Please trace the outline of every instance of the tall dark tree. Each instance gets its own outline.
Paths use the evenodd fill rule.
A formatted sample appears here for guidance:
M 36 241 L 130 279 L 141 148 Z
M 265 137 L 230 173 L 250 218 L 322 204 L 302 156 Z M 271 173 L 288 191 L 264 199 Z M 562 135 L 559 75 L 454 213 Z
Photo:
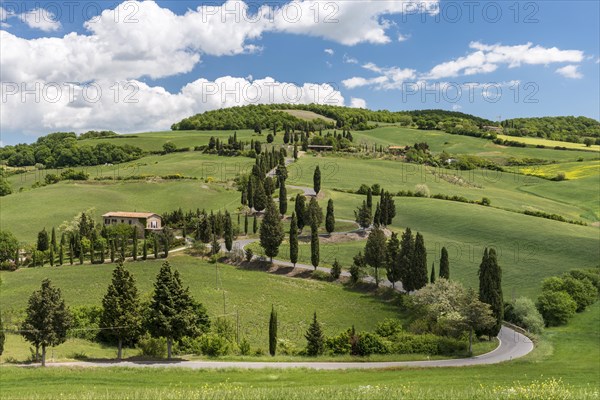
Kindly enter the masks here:
M 53 287 L 49 278 L 42 281 L 41 289 L 36 291 L 30 296 L 25 319 L 22 325 L 22 336 L 29 342 L 42 349 L 42 366 L 46 366 L 46 348 L 56 346 L 65 342 L 67 337 L 67 332 L 71 325 L 71 315 L 62 297 L 60 289 Z
M 423 236 L 419 233 L 417 233 L 415 239 L 415 248 L 411 263 L 411 267 L 410 272 L 412 277 L 410 280 L 411 283 L 410 287 L 410 291 L 420 289 L 428 284 L 428 271 L 426 250 Z
M 147 259 L 148 251 L 148 245 L 146 240 L 144 240 L 143 243 L 142 256 L 142 260 L 146 260 Z M 111 257 L 111 262 L 114 262 L 114 257 Z
M 367 191 L 367 193 L 366 204 L 369 209 L 372 210 L 373 203 L 372 194 L 372 190 L 370 187 Z
M 274 306 L 272 306 L 269 323 L 269 352 L 271 356 L 276 356 L 277 342 L 277 313 L 275 310 Z
M 298 260 L 298 234 L 297 219 L 295 213 L 292 213 L 292 217 L 291 219 L 289 237 L 290 235 L 290 260 L 295 267 Z
M 399 265 L 400 269 L 399 273 L 401 282 L 405 291 L 415 290 L 413 289 L 408 290 L 406 286 L 413 287 L 412 283 L 408 282 L 412 279 L 411 269 L 411 265 L 414 252 L 415 248 L 415 242 L 410 228 L 406 228 L 405 232 L 402 234 L 401 241 L 401 248 L 399 257 L 400 261 Z
M 3 353 L 5 341 L 5 335 L 1 312 L 0 313 L 0 357 Z
M 499 333 L 504 315 L 502 284 L 502 273 L 497 261 L 497 255 L 495 249 L 491 248 L 488 250 L 486 247 L 479 270 L 479 300 L 490 305 L 494 317 L 496 322 L 486 333 L 490 336 L 494 336 Z
M 258 231 L 258 220 L 256 215 L 254 215 L 253 222 L 253 234 L 256 234 Z
M 132 249 L 132 257 L 135 262 L 137 260 L 138 248 L 138 230 L 137 226 L 134 226 L 132 237 L 132 244 L 133 242 Z
M 298 158 L 298 145 L 296 144 L 294 144 L 293 153 L 293 157 L 296 161 Z
M 154 258 L 155 260 L 159 258 L 159 244 L 158 237 L 159 236 L 155 235 L 153 237 L 153 246 Z
M 253 202 L 255 210 L 260 212 L 266 209 L 267 203 L 272 202 L 268 199 L 263 183 L 259 180 L 256 185 L 256 189 L 254 195 L 254 200 Z
M 442 247 L 441 252 L 439 277 L 442 278 L 449 279 L 450 274 L 449 265 L 449 261 L 448 252 L 445 247 Z
M 62 266 L 64 261 L 64 248 L 62 242 L 59 246 L 59 265 Z
M 320 261 L 320 244 L 318 232 L 318 228 L 315 224 L 311 224 L 311 263 L 316 271 L 319 265 Z
M 254 178 L 251 174 L 248 179 L 246 190 L 247 204 L 251 210 L 254 206 Z
M 49 236 L 45 228 L 43 230 L 38 233 L 37 244 L 37 250 L 40 251 L 47 251 L 49 248 Z
M 373 224 L 377 227 L 384 225 L 386 225 L 382 222 L 381 207 L 379 201 L 376 206 L 376 207 L 373 219 Z
M 245 214 L 244 217 L 244 234 L 247 235 L 248 235 L 249 222 L 248 219 L 248 214 Z
M 57 243 L 57 241 L 55 227 L 52 227 L 51 236 L 51 245 L 55 252 L 58 250 Z
M 307 223 L 306 212 L 306 197 L 302 194 L 297 194 L 295 201 L 295 212 L 297 219 L 298 228 L 301 232 Z
M 358 225 L 364 230 L 371 226 L 372 220 L 372 216 L 370 208 L 367 205 L 366 201 L 363 201 L 362 206 L 355 210 L 355 220 Z
M 224 240 L 226 249 L 230 252 L 232 250 L 233 246 L 233 229 L 231 217 L 230 213 L 227 210 L 225 214 L 224 233 Z
M 134 277 L 128 270 L 124 268 L 123 263 L 119 262 L 113 271 L 112 276 L 112 280 L 102 301 L 103 309 L 100 319 L 100 326 L 105 327 L 101 334 L 108 339 L 117 341 L 118 351 L 117 356 L 118 360 L 122 360 L 122 349 L 123 343 L 132 342 L 139 336 L 142 321 L 141 318 L 141 309 L 139 297 Z
M 325 227 L 327 232 L 331 235 L 331 233 L 335 231 L 335 221 L 334 208 L 333 199 L 329 199 L 327 206 L 326 216 L 325 221 Z
M 432 266 L 430 278 L 430 283 L 435 283 L 436 278 L 435 271 L 435 263 L 432 263 Z
M 200 240 L 204 243 L 209 243 L 212 237 L 212 231 L 211 226 L 208 215 L 207 214 L 203 214 L 198 224 L 198 231 L 197 235 L 199 240 Z
M 370 233 L 365 246 L 365 260 L 375 271 L 375 278 L 376 286 L 379 287 L 379 269 L 385 266 L 387 258 L 386 249 L 386 238 L 384 233 L 380 228 L 375 228 Z
M 284 237 L 284 233 L 282 223 L 278 213 L 275 207 L 274 202 L 270 201 L 267 205 L 264 217 L 260 229 L 260 244 L 263 248 L 267 256 L 270 257 L 272 263 L 273 257 L 277 256 L 279 249 Z
M 285 181 L 284 181 L 280 184 L 279 191 L 279 213 L 283 216 L 286 214 L 288 206 L 287 194 L 287 190 L 285 185 Z
M 309 356 L 317 356 L 323 354 L 324 350 L 324 345 L 325 339 L 323 331 L 321 325 L 317 320 L 317 314 L 315 310 L 313 320 L 308 329 L 305 335 L 307 341 L 306 354 Z
M 165 234 L 162 235 L 163 251 L 163 256 L 164 258 L 168 258 L 169 253 L 169 249 L 170 245 L 168 236 Z
M 392 287 L 395 288 L 395 283 L 400 280 L 400 242 L 396 233 L 392 233 L 391 237 L 388 241 L 386 247 L 386 265 L 387 279 L 392 283 Z
M 167 341 L 167 352 L 169 360 L 172 355 L 172 344 L 185 336 L 193 337 L 201 333 L 208 324 L 206 313 L 203 306 L 192 299 L 188 288 L 184 288 L 178 271 L 173 272 L 168 261 L 165 260 L 158 274 L 154 286 L 154 293 L 148 311 L 147 328 L 154 337 L 164 337 Z
M 316 194 L 318 195 L 321 190 L 321 174 L 319 166 L 318 165 L 315 169 L 313 177 L 313 188 Z
M 320 227 L 323 221 L 323 211 L 315 197 L 312 196 L 306 209 L 305 222 L 312 227 L 314 224 L 318 228 Z

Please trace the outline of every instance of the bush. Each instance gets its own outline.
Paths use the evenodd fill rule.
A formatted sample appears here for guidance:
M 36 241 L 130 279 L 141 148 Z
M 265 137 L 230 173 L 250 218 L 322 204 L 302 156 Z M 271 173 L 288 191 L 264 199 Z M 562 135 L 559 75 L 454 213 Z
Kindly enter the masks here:
M 342 269 L 340 264 L 336 258 L 335 260 L 330 271 L 331 279 L 335 281 L 336 280 L 340 278 L 341 272 Z
M 574 316 L 577 308 L 577 304 L 566 291 L 554 291 L 546 290 L 539 296 L 536 306 L 543 318 L 546 326 L 559 326 L 567 323 L 570 318 Z
M 243 338 L 240 343 L 239 346 L 240 354 L 243 355 L 249 355 L 250 353 L 250 344 L 247 340 L 246 338 Z
M 254 255 L 253 250 L 249 248 L 245 250 L 245 257 L 247 262 L 250 262 L 252 259 Z
M 336 336 L 330 337 L 325 340 L 325 347 L 328 353 L 335 355 L 341 355 L 350 354 L 352 348 L 350 338 L 350 331 L 346 331 Z
M 385 320 L 377 324 L 375 331 L 380 337 L 388 338 L 402 333 L 403 329 L 402 325 L 400 320 L 390 318 L 386 318 Z
M 588 279 L 596 289 L 600 292 L 600 271 L 599 267 L 594 269 L 577 269 L 569 271 L 566 274 L 576 279 L 581 280 Z
M 94 341 L 100 332 L 94 328 L 99 328 L 100 323 L 100 319 L 102 312 L 102 308 L 98 306 L 80 306 L 78 307 L 71 307 L 72 322 L 71 329 L 69 336 L 77 338 L 85 339 L 90 341 Z
M 60 181 L 60 177 L 58 175 L 54 174 L 47 174 L 44 179 L 45 183 L 49 185 L 50 184 L 54 184 L 59 182 Z
M 429 197 L 430 195 L 430 191 L 427 185 L 425 184 L 417 184 L 415 188 L 415 197 Z
M 277 353 L 281 355 L 292 355 L 290 356 L 296 355 L 299 353 L 299 349 L 294 345 L 294 343 L 289 340 L 285 339 L 277 339 Z
M 375 334 L 367 332 L 359 334 L 357 345 L 357 354 L 363 356 L 367 356 L 373 354 L 386 354 L 390 353 L 391 345 L 388 341 L 382 338 Z
M 542 291 L 563 291 L 569 294 L 569 296 L 577 303 L 577 312 L 581 312 L 588 306 L 592 304 L 596 301 L 598 295 L 598 291 L 588 279 L 578 280 L 569 275 L 566 275 L 562 277 L 551 277 L 544 280 L 542 286 Z
M 431 334 L 402 334 L 395 337 L 393 343 L 393 352 L 396 354 L 424 354 L 435 355 L 439 353 L 438 342 L 439 336 Z
M 81 180 L 83 181 L 88 180 L 89 174 L 88 174 L 83 171 L 75 171 L 74 169 L 68 168 L 70 169 L 67 169 L 61 173 L 61 179 L 66 180 Z
M 230 345 L 228 341 L 224 338 L 215 333 L 206 333 L 200 337 L 199 341 L 200 345 L 200 349 L 203 354 L 213 357 L 225 355 L 229 353 L 230 349 Z
M 323 281 L 329 281 L 330 279 L 330 274 L 327 273 L 323 271 L 318 270 L 314 270 L 313 272 L 312 270 L 311 278 L 316 280 Z
M 152 338 L 149 334 L 145 334 L 138 342 L 138 346 L 141 351 L 141 355 L 156 358 L 164 358 L 167 353 L 167 342 L 165 338 Z
M 539 333 L 543 330 L 544 322 L 542 315 L 540 314 L 532 300 L 524 297 L 520 297 L 515 300 L 514 304 L 508 303 L 505 307 L 505 320 L 521 327 L 532 333 Z

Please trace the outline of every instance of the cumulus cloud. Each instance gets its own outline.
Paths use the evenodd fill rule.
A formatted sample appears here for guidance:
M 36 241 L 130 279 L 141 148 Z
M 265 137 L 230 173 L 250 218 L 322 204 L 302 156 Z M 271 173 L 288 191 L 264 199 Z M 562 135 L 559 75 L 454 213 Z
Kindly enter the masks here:
M 398 42 L 403 42 L 408 40 L 409 38 L 410 40 L 411 35 L 407 34 L 399 34 L 398 37 Z
M 574 79 L 579 79 L 583 78 L 583 74 L 581 74 L 579 70 L 577 65 L 569 65 L 556 69 L 556 71 L 555 72 L 567 78 Z
M 34 9 L 18 15 L 19 19 L 33 29 L 37 29 L 41 30 L 45 32 L 50 32 L 59 30 L 62 26 L 54 14 L 46 9 L 38 7 Z
M 361 98 L 351 98 L 350 105 L 350 107 L 355 108 L 361 108 L 365 109 L 367 108 L 367 104 L 365 100 Z
M 356 58 L 352 58 L 346 54 L 343 57 L 343 62 L 349 64 L 358 64 L 359 62 Z
M 324 52 L 331 56 L 333 56 L 335 53 L 333 49 L 328 48 L 324 50 Z
M 368 63 L 361 66 L 365 69 L 376 73 L 380 76 L 368 79 L 360 77 L 355 77 L 342 81 L 344 86 L 349 89 L 366 86 L 373 86 L 378 89 L 386 90 L 397 89 L 401 88 L 402 84 L 407 81 L 416 79 L 416 70 L 408 68 L 402 69 L 397 67 L 385 68 L 380 67 L 373 63 Z

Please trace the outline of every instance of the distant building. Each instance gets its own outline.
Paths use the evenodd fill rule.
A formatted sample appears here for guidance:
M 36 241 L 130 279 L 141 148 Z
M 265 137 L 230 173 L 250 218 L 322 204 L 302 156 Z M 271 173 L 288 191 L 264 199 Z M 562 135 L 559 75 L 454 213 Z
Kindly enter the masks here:
M 149 231 L 158 231 L 162 230 L 162 218 L 158 214 L 138 212 L 109 212 L 103 215 L 104 226 L 108 226 L 120 224 L 127 224 L 133 226 L 137 226 L 142 232 Z
M 390 146 L 389 145 L 388 150 L 391 154 L 398 155 L 403 155 L 411 148 L 408 146 Z
M 483 129 L 486 131 L 490 131 L 498 133 L 502 133 L 503 132 L 503 128 L 498 126 L 483 126 Z
M 309 145 L 308 148 L 309 150 L 322 151 L 333 151 L 333 146 L 327 145 Z

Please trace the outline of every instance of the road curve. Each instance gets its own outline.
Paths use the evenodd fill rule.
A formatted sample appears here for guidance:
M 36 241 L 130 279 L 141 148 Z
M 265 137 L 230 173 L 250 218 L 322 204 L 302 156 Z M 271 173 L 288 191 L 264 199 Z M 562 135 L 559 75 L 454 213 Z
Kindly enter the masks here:
M 144 368 L 176 368 L 199 369 L 278 369 L 301 368 L 318 370 L 363 369 L 412 368 L 447 367 L 460 367 L 490 364 L 495 364 L 512 360 L 524 356 L 533 350 L 533 343 L 529 338 L 503 325 L 498 337 L 500 344 L 496 349 L 488 353 L 470 358 L 456 359 L 391 362 L 259 362 L 225 361 L 162 361 L 158 362 L 150 361 L 128 361 L 118 362 L 114 361 L 100 362 L 76 362 L 46 363 L 51 367 L 121 367 Z

